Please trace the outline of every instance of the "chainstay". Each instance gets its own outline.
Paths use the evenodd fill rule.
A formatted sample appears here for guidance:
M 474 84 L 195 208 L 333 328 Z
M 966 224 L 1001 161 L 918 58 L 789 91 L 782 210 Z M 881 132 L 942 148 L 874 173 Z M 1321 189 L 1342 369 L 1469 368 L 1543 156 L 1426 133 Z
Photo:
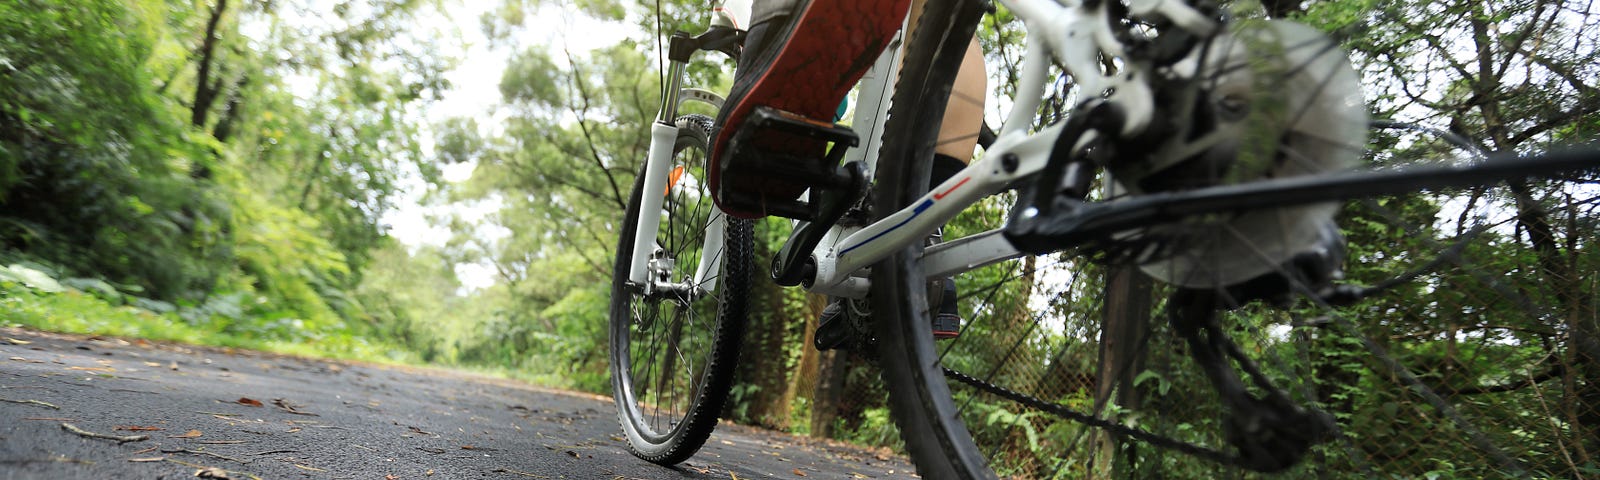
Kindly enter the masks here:
M 1073 410 L 1059 404 L 1049 402 L 980 380 L 964 373 L 953 370 L 947 367 L 941 367 L 945 376 L 978 389 L 1022 404 L 1032 408 L 1056 415 L 1093 427 L 1102 428 L 1112 433 L 1137 439 L 1155 446 L 1202 458 L 1226 465 L 1239 465 L 1238 456 L 1207 447 L 1115 423 L 1090 414 Z

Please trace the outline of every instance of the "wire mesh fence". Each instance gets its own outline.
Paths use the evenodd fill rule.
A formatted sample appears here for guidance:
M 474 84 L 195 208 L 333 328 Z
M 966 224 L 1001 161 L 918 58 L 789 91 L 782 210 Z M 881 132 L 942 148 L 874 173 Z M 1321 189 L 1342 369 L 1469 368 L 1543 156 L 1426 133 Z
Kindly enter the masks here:
M 1597 474 L 1594 458 L 1600 441 L 1600 337 L 1593 243 L 1595 193 L 1567 182 L 1411 195 L 1349 203 L 1339 218 L 1349 245 L 1345 284 L 1387 287 L 1354 304 L 1336 307 L 1303 300 L 1290 304 L 1255 302 L 1219 313 L 1216 321 L 1245 357 L 1298 405 L 1331 415 L 1338 430 L 1275 478 L 1494 478 L 1512 476 L 1579 478 Z M 1232 415 L 1169 321 L 1175 288 L 1152 281 L 1136 269 L 1092 262 L 1070 253 L 985 267 L 960 277 L 964 334 L 945 344 L 944 364 L 1053 404 L 1157 435 L 1231 454 L 1228 420 Z M 1246 469 L 1083 424 L 982 391 L 957 385 L 952 388 L 976 440 L 1002 478 L 1204 478 L 1256 476 Z M 829 353 L 805 406 L 809 433 L 874 445 L 898 444 L 884 401 L 886 394 L 870 362 L 855 354 Z M 1250 383 L 1250 393 L 1264 397 L 1268 389 Z M 1243 377 L 1244 363 L 1232 364 Z

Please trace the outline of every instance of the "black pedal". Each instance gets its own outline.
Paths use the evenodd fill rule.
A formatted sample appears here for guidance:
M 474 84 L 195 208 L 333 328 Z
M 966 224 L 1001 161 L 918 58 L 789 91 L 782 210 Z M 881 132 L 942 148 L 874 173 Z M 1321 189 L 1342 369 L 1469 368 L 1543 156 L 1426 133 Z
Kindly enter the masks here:
M 821 206 L 823 193 L 844 191 L 853 196 L 859 195 L 858 179 L 840 163 L 847 149 L 859 145 L 859 139 L 850 128 L 809 118 L 790 112 L 768 107 L 757 107 L 748 115 L 727 147 L 733 161 L 723 162 L 719 196 L 725 204 L 733 208 L 806 221 L 814 221 L 828 217 Z M 814 156 L 798 155 L 778 149 L 786 142 L 817 141 L 833 144 L 825 154 Z M 766 191 L 751 191 L 751 184 L 788 186 L 795 196 L 806 187 L 812 190 L 811 202 L 768 196 Z

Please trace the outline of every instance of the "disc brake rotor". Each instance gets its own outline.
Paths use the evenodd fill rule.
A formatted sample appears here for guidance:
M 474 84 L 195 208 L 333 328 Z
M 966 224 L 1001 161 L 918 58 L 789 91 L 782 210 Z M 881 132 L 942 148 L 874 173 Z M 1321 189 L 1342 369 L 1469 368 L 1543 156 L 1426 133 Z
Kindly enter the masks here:
M 1313 174 L 1346 169 L 1356 164 L 1365 146 L 1367 117 L 1356 72 L 1337 43 L 1311 27 L 1288 21 L 1245 20 L 1235 23 L 1235 28 L 1196 48 L 1189 65 L 1200 65 L 1190 133 L 1170 137 L 1135 177 L 1120 177 L 1112 192 L 1179 190 Z M 1124 233 L 1126 239 L 1142 236 L 1164 246 L 1137 258 L 1146 274 L 1181 287 L 1204 288 L 1231 285 L 1268 273 L 1295 255 L 1329 247 L 1326 231 L 1338 205 L 1330 202 L 1303 206 L 1265 209 L 1196 219 Z

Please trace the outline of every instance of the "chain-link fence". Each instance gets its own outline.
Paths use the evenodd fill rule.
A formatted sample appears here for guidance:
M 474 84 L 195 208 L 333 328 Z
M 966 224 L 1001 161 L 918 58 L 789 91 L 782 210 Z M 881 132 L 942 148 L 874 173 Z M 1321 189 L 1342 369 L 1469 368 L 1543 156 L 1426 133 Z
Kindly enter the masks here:
M 1352 202 L 1338 218 L 1348 243 L 1345 284 L 1367 287 L 1365 299 L 1337 307 L 1303 299 L 1288 305 L 1261 301 L 1218 312 L 1215 322 L 1246 360 L 1227 363 L 1253 396 L 1263 398 L 1279 390 L 1295 404 L 1330 416 L 1337 429 L 1276 478 L 1487 478 L 1518 476 L 1577 478 L 1592 475 L 1600 443 L 1600 378 L 1591 359 L 1600 359 L 1600 320 L 1595 316 L 1597 256 L 1592 253 L 1595 193 L 1565 182 L 1501 189 L 1475 189 Z M 960 276 L 964 334 L 945 344 L 944 365 L 1040 400 L 1166 439 L 1154 441 L 1083 423 L 974 388 L 952 384 L 970 430 L 1001 476 L 1025 478 L 1211 478 L 1255 475 L 1232 459 L 1208 458 L 1191 450 L 1200 447 L 1236 456 L 1228 431 L 1237 412 L 1226 407 L 1171 319 L 1177 288 L 1155 282 L 1134 268 L 1118 267 L 1063 254 L 999 264 Z M 854 353 L 830 352 L 807 356 L 791 370 L 802 373 L 785 428 L 872 445 L 899 444 L 886 408 L 884 387 L 871 363 Z M 1250 380 L 1250 366 L 1258 367 L 1267 385 Z M 821 300 L 810 300 L 806 313 L 820 312 Z

